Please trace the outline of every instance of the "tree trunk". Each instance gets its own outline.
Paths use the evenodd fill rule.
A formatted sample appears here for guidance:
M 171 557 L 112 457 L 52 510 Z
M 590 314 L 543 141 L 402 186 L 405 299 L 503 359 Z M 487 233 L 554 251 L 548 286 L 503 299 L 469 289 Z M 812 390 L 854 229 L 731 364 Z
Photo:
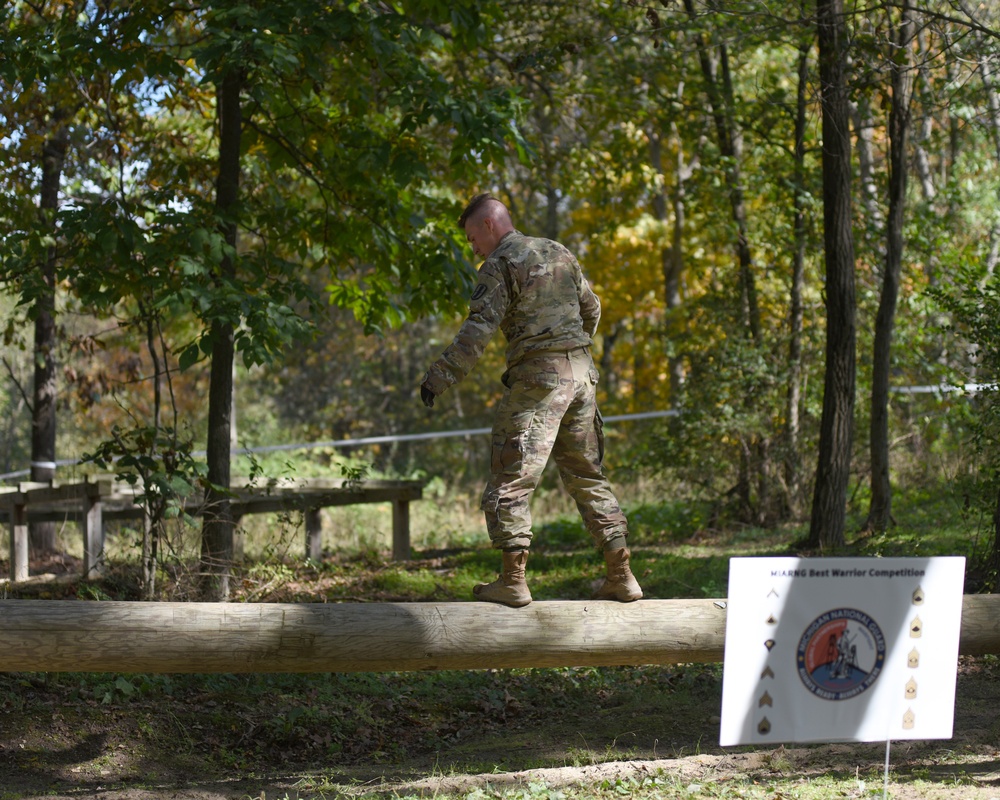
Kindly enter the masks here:
M 683 273 L 684 263 L 683 238 L 685 217 L 686 183 L 694 168 L 694 164 L 685 162 L 684 151 L 676 124 L 672 122 L 672 137 L 677 147 L 675 185 L 672 197 L 673 217 L 671 244 L 669 251 L 663 262 L 663 276 L 669 329 L 675 340 L 670 350 L 669 366 L 671 406 L 676 406 L 685 377 L 682 354 L 676 340 L 680 338 L 687 332 L 680 311 L 683 300 Z
M 989 58 L 983 58 L 979 65 L 983 83 L 986 92 L 989 109 L 988 120 L 996 157 L 1000 159 L 1000 94 L 997 89 L 995 75 Z M 980 285 L 984 286 L 992 277 L 1000 260 L 1000 221 L 993 226 L 991 233 L 991 247 L 986 266 L 985 276 Z
M 989 115 L 990 129 L 997 158 L 1000 158 L 1000 94 L 997 90 L 995 74 L 988 58 L 983 58 L 979 65 L 990 111 Z M 998 496 L 997 507 L 994 517 L 993 544 L 988 560 L 987 571 L 990 591 L 996 592 L 1000 586 L 1000 496 Z M 1000 254 L 1000 223 L 994 225 L 991 235 L 991 246 L 986 269 L 986 275 L 982 280 L 979 286 L 984 287 L 995 271 Z
M 714 58 L 703 36 L 697 35 L 696 42 L 701 69 L 705 82 L 711 115 L 716 129 L 720 154 L 726 164 L 726 179 L 732 217 L 736 227 L 736 246 L 739 268 L 741 299 L 745 325 L 755 343 L 760 341 L 760 315 L 757 302 L 752 253 L 749 243 L 741 168 L 742 152 L 742 133 L 733 116 L 734 94 L 728 56 L 728 48 L 724 43 L 718 46 L 718 61 Z M 684 5 L 690 19 L 695 20 L 696 14 L 692 0 L 684 0 Z
M 985 588 L 992 593 L 1000 592 L 1000 493 L 998 493 L 993 520 L 993 545 L 986 559 L 985 570 Z
M 549 184 L 546 189 L 546 207 L 544 237 L 557 241 L 560 232 L 559 227 L 559 215 L 558 211 L 559 197 L 559 192 L 555 186 Z
M 684 334 L 681 310 L 683 299 L 683 232 L 685 216 L 685 203 L 686 183 L 696 167 L 696 161 L 690 163 L 686 162 L 677 126 L 671 122 L 671 139 L 676 150 L 676 162 L 674 174 L 674 190 L 669 196 L 665 189 L 658 192 L 653 199 L 654 216 L 666 227 L 668 220 L 668 202 L 673 215 L 670 245 L 661 249 L 661 267 L 666 315 L 664 331 L 668 346 L 668 372 L 670 380 L 670 401 L 672 406 L 676 405 L 684 378 L 683 360 L 676 343 Z M 658 131 L 650 130 L 650 155 L 653 166 L 657 173 L 666 178 L 663 163 L 663 140 Z M 678 90 L 677 101 L 681 100 L 683 85 Z
M 919 131 L 915 145 L 915 162 L 922 192 L 923 198 L 927 203 L 933 202 L 937 196 L 937 191 L 928 153 L 925 145 L 930 139 L 934 123 L 934 119 L 930 110 L 933 88 L 929 85 L 928 70 L 926 66 L 921 68 L 919 75 L 921 89 L 920 94 L 922 98 L 922 114 L 919 125 Z M 927 51 L 922 48 L 922 53 Z
M 55 477 L 57 419 L 56 415 L 57 397 L 56 369 L 55 280 L 57 252 L 52 244 L 48 249 L 42 269 L 42 280 L 47 290 L 36 301 L 34 308 L 34 381 L 32 415 L 31 457 L 30 476 L 32 481 L 52 481 Z M 40 222 L 48 230 L 54 230 L 54 216 L 58 208 L 58 192 L 68 146 L 68 130 L 60 123 L 56 132 L 43 144 L 40 195 Z M 37 555 L 53 554 L 57 548 L 55 522 L 37 522 L 31 524 L 29 533 L 31 550 Z
M 207 449 L 208 480 L 211 486 L 206 490 L 206 508 L 203 519 L 201 563 L 203 595 L 210 600 L 227 600 L 229 593 L 229 580 L 233 555 L 233 518 L 227 492 L 230 485 L 230 453 L 234 350 L 234 323 L 229 320 L 215 319 L 211 328 L 212 356 L 209 395 Z M 230 249 L 221 261 L 219 280 L 224 283 L 234 279 L 237 238 L 236 207 L 239 195 L 240 149 L 242 123 L 240 97 L 242 81 L 238 66 L 232 66 L 224 77 L 218 91 L 217 111 L 220 129 L 219 160 L 216 190 L 216 205 L 222 233 Z
M 621 382 L 620 371 L 613 355 L 615 345 L 622 334 L 627 330 L 626 322 L 620 321 L 615 323 L 605 330 L 602 336 L 602 347 L 600 359 L 600 366 L 601 378 L 607 397 L 617 397 L 621 391 L 620 386 Z
M 822 157 L 827 328 L 825 377 L 817 471 L 808 543 L 822 550 L 842 546 L 845 541 L 846 496 L 850 474 L 856 377 L 856 319 L 854 244 L 852 230 L 850 112 L 845 71 L 846 34 L 842 0 L 818 0 L 817 11 L 822 112 Z
M 930 68 L 928 64 L 928 46 L 921 36 L 918 32 L 917 39 L 919 50 L 917 61 L 921 64 L 916 79 L 919 83 L 915 85 L 914 96 L 920 97 L 920 114 L 919 121 L 910 120 L 914 131 L 914 161 L 924 203 L 930 207 L 934 206 L 938 193 L 928 151 L 926 146 L 930 141 L 935 122 L 932 110 L 935 106 L 934 90 L 930 80 Z M 939 267 L 939 255 L 933 247 L 923 254 L 924 274 L 929 286 L 937 286 Z M 949 212 L 946 202 L 941 209 L 935 208 L 935 213 L 943 217 Z
M 803 42 L 799 48 L 794 157 L 795 161 L 793 184 L 794 190 L 793 209 L 794 251 L 790 289 L 789 318 L 789 366 L 786 411 L 784 474 L 787 512 L 793 517 L 797 516 L 800 505 L 801 479 L 801 466 L 799 448 L 802 375 L 803 296 L 805 255 L 807 243 L 805 181 L 805 141 L 807 118 L 809 53 L 812 42 Z
M 142 568 L 142 599 L 150 601 L 155 600 L 155 584 L 158 556 L 158 547 L 164 511 L 164 501 L 159 497 L 155 499 L 148 497 L 143 505 L 143 533 L 141 550 Z M 163 371 L 157 347 L 157 326 L 152 311 L 141 304 L 140 310 L 146 321 L 146 343 L 152 364 L 153 382 L 153 405 L 151 425 L 153 430 L 150 455 L 155 457 L 160 453 L 158 444 L 161 419 L 162 397 L 162 379 Z M 144 469 L 143 479 L 148 485 L 149 471 Z
M 858 166 L 861 201 L 867 223 L 864 227 L 867 240 L 874 240 L 873 247 L 880 257 L 884 257 L 884 252 L 878 252 L 881 248 L 876 232 L 881 232 L 884 222 L 879 202 L 879 189 L 874 176 L 874 124 L 869 99 L 863 96 L 857 102 L 850 105 L 857 142 Z
M 870 430 L 871 498 L 865 529 L 871 531 L 885 531 L 891 520 L 891 484 L 890 480 L 888 407 L 892 336 L 900 283 L 907 181 L 907 142 L 910 124 L 910 103 L 912 84 L 909 53 L 913 32 L 913 26 L 910 7 L 904 3 L 901 9 L 897 35 L 890 58 L 892 93 L 889 119 L 889 205 L 886 229 L 886 257 L 882 288 L 875 326 Z
M 752 252 L 749 243 L 746 209 L 742 179 L 742 132 L 734 116 L 735 97 L 729 65 L 728 48 L 725 43 L 718 44 L 716 57 L 701 34 L 696 37 L 696 44 L 721 157 L 726 165 L 725 173 L 732 219 L 735 225 L 742 323 L 755 345 L 761 343 L 760 314 L 757 300 Z M 748 521 L 759 524 L 762 510 L 755 512 L 752 494 L 752 474 L 761 475 L 768 473 L 768 465 L 763 462 L 768 443 L 749 441 L 744 443 L 750 453 L 744 452 L 739 462 L 739 474 L 736 489 L 739 503 Z M 692 0 L 684 0 L 684 6 L 690 19 L 695 20 L 696 16 Z M 749 407 L 753 402 L 753 392 L 748 390 L 746 403 Z

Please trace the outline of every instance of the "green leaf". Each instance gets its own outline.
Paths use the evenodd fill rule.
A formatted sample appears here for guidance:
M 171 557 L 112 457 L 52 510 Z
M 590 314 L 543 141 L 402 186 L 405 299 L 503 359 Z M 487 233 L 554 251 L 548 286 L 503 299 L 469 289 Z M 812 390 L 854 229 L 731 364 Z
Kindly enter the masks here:
M 200 360 L 201 354 L 198 343 L 196 342 L 184 348 L 180 353 L 178 357 L 178 366 L 181 371 L 187 370 Z

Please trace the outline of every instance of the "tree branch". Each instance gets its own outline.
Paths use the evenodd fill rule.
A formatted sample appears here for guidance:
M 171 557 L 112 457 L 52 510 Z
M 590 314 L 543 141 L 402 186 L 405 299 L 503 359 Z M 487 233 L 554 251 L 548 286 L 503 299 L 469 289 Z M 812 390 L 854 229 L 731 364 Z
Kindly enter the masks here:
M 33 408 L 31 400 L 23 386 L 17 378 L 10 363 L 9 362 L 5 355 L 2 360 L 8 374 L 18 391 L 30 412 L 33 414 Z

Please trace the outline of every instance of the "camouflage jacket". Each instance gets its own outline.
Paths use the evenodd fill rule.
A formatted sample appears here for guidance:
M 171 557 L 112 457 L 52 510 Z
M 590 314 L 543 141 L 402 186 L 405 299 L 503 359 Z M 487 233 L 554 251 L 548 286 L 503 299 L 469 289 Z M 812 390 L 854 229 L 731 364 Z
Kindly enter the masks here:
M 451 344 L 429 370 L 423 382 L 437 395 L 466 377 L 499 327 L 507 341 L 506 358 L 508 370 L 530 356 L 550 352 L 559 353 L 592 344 L 600 316 L 600 301 L 590 288 L 575 257 L 561 244 L 547 239 L 530 237 L 514 231 L 505 235 L 497 247 L 480 268 L 478 282 L 471 297 L 470 312 Z

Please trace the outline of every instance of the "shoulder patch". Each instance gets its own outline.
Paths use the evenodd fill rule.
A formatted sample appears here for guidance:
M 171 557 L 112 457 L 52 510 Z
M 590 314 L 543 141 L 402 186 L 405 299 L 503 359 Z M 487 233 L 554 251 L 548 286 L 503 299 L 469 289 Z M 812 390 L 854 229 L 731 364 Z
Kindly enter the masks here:
M 473 301 L 480 299 L 489 290 L 485 284 L 479 283 L 475 289 L 470 299 Z

